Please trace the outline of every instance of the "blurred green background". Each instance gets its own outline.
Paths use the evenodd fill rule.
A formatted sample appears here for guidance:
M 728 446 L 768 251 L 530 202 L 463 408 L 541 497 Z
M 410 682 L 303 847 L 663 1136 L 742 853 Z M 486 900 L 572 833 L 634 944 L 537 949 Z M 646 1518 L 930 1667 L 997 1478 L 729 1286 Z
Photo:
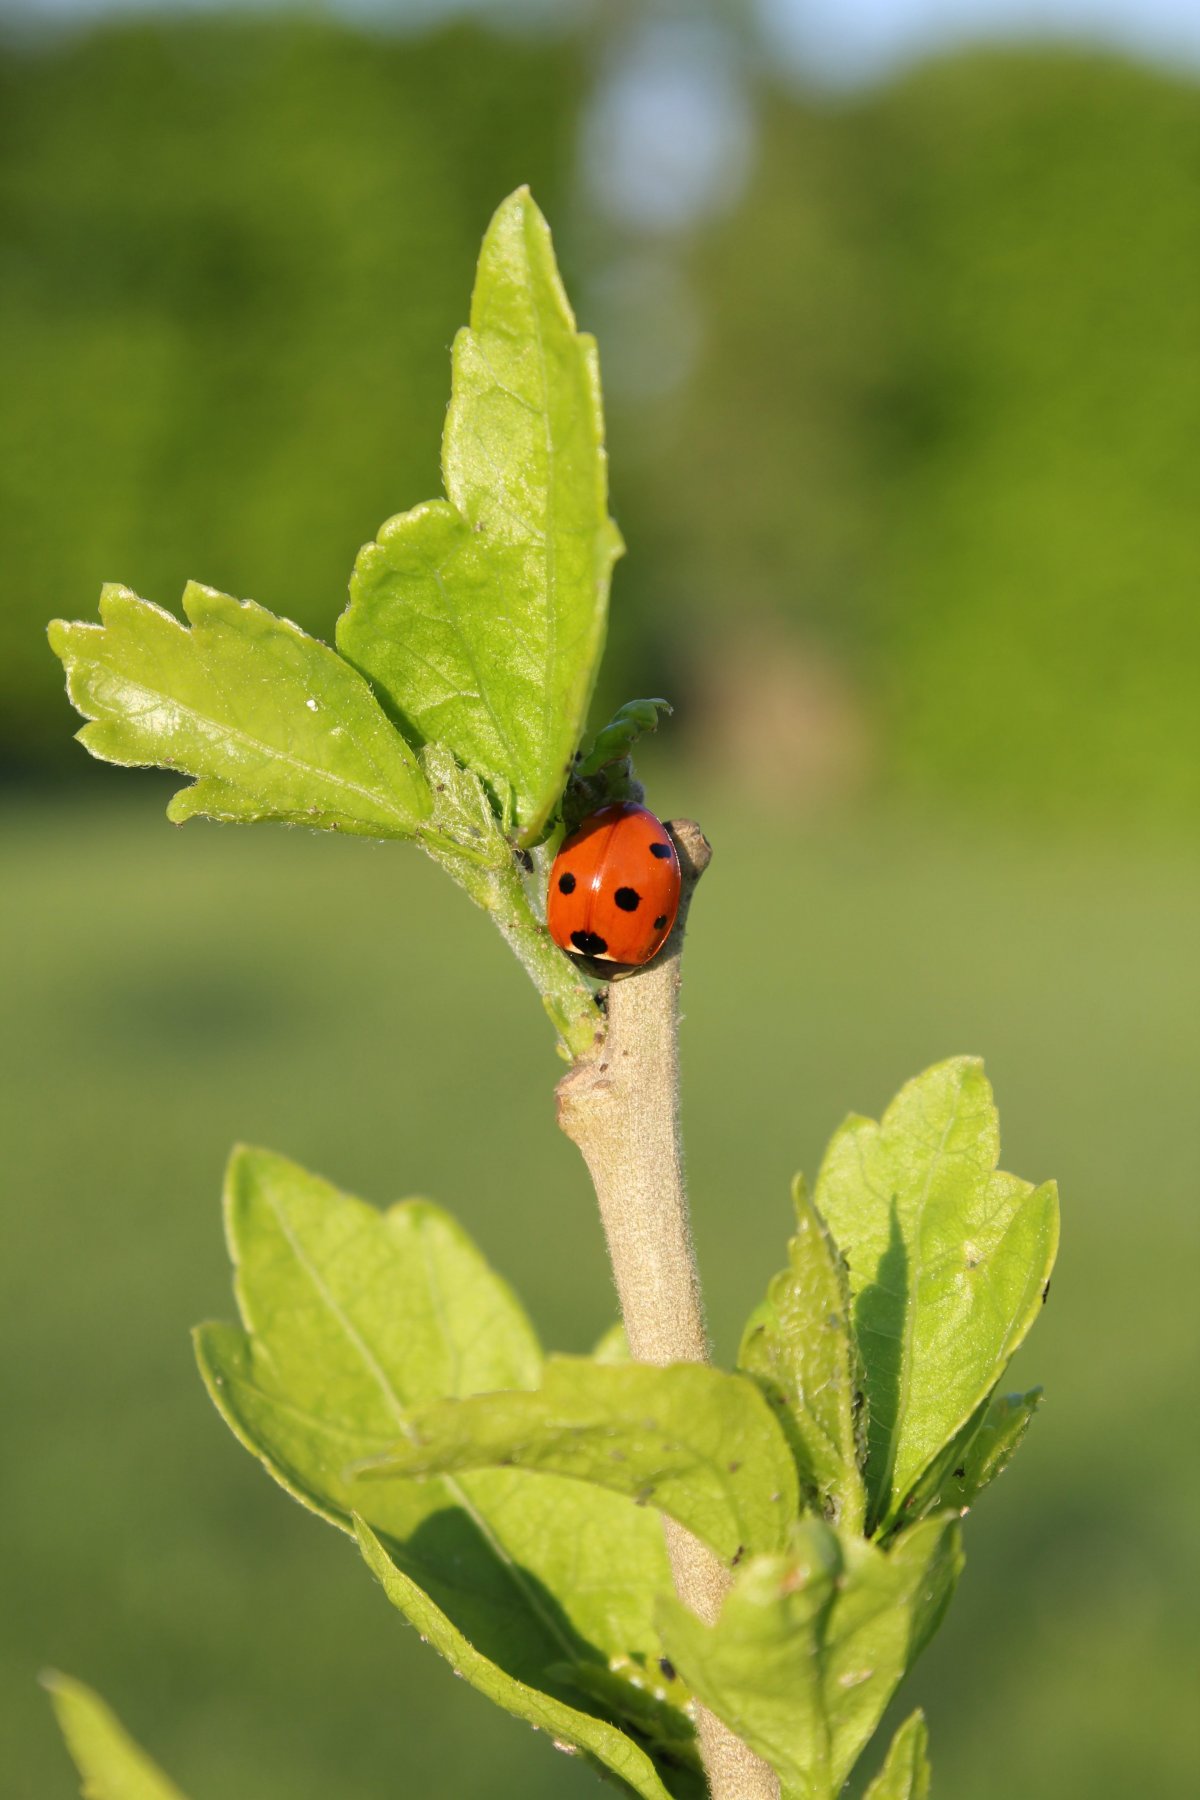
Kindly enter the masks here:
M 876 1113 L 904 1078 L 951 1051 L 982 1052 L 999 1091 L 1008 1167 L 1062 1181 L 1065 1243 L 1049 1306 L 1013 1377 L 1050 1393 L 1020 1461 L 968 1523 L 968 1574 L 945 1629 L 901 1698 L 929 1708 L 938 1793 L 961 1800 L 1186 1794 L 1197 1783 L 1195 1445 L 1185 1417 L 1196 1364 L 1200 593 L 1195 494 L 1200 412 L 1200 90 L 1192 76 L 1066 47 L 961 51 L 862 89 L 823 89 L 778 65 L 744 12 L 695 4 L 384 30 L 313 16 L 158 17 L 47 32 L 14 15 L 0 35 L 0 676 L 9 1022 L 3 1101 L 9 1184 L 0 1267 L 5 1426 L 0 1715 L 7 1792 L 67 1799 L 75 1787 L 33 1676 L 51 1662 L 96 1683 L 196 1800 L 578 1795 L 603 1789 L 463 1688 L 392 1614 L 346 1545 L 275 1491 L 217 1422 L 191 1369 L 187 1325 L 231 1310 L 217 1204 L 223 1155 L 237 1138 L 269 1144 L 377 1202 L 419 1190 L 455 1209 L 526 1298 L 549 1344 L 581 1350 L 610 1322 L 612 1295 L 584 1174 L 551 1115 L 557 1066 L 538 1006 L 484 922 L 416 853 L 274 830 L 166 829 L 164 784 L 88 763 L 43 636 L 50 615 L 91 616 L 102 578 L 173 606 L 188 575 L 255 598 L 328 637 L 354 553 L 388 513 L 437 492 L 437 439 L 479 237 L 496 200 L 527 179 L 549 215 L 582 322 L 599 332 L 607 383 L 615 512 L 627 537 L 599 706 L 647 691 L 675 698 L 678 715 L 645 764 L 652 805 L 701 816 L 718 849 L 690 934 L 685 1106 L 699 1245 L 721 1355 L 783 1253 L 790 1181 L 849 1108 Z

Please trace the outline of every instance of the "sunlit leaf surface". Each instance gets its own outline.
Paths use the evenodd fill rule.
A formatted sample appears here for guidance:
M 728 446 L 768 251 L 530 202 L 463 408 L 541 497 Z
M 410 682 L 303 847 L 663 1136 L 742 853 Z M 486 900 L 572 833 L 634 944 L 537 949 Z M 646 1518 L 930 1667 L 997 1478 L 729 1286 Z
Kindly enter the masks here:
M 336 638 L 341 652 L 367 674 L 399 718 L 421 739 L 446 743 L 463 763 L 485 777 L 523 844 L 537 839 L 558 800 L 583 728 L 604 637 L 611 567 L 622 546 L 607 511 L 607 478 L 598 364 L 594 340 L 577 333 L 544 219 L 524 188 L 500 205 L 483 241 L 468 326 L 455 339 L 442 462 L 447 499 L 428 501 L 390 520 L 360 555 Z
M 189 625 L 122 587 L 110 585 L 101 594 L 101 624 L 53 622 L 50 643 L 65 664 L 71 701 L 90 721 L 78 735 L 92 754 L 111 763 L 161 766 L 192 776 L 195 783 L 174 795 L 167 814 L 178 822 L 200 814 L 227 821 L 281 820 L 376 837 L 410 837 L 430 810 L 429 791 L 411 750 L 384 714 L 366 682 L 331 649 L 259 606 L 190 582 L 182 602 Z
M 1039 1187 L 997 1170 L 1000 1134 L 990 1086 L 979 1061 L 962 1057 L 933 1067 L 906 1085 L 878 1122 L 850 1117 L 830 1142 L 814 1198 L 848 1264 L 854 1328 L 864 1366 L 868 1411 L 868 1491 L 870 1520 L 885 1525 L 895 1520 L 914 1483 L 986 1399 L 1038 1314 L 1058 1244 L 1058 1200 L 1053 1182 Z
M 393 1599 L 471 1680 L 507 1709 L 538 1724 L 552 1703 L 556 1734 L 623 1774 L 649 1800 L 693 1794 L 695 1775 L 687 1723 L 669 1701 L 659 1703 L 671 1716 L 661 1736 L 678 1746 L 656 1775 L 637 1762 L 617 1704 L 594 1701 L 576 1671 L 614 1666 L 640 1679 L 661 1653 L 652 1607 L 671 1583 L 657 1515 L 599 1487 L 510 1469 L 371 1484 L 353 1479 L 352 1466 L 381 1455 L 404 1433 L 410 1411 L 436 1398 L 537 1385 L 544 1365 L 535 1335 L 515 1298 L 452 1219 L 427 1202 L 412 1199 L 381 1213 L 277 1156 L 247 1150 L 234 1157 L 227 1183 L 227 1224 L 243 1326 L 208 1325 L 198 1332 L 198 1358 L 213 1400 L 239 1438 L 294 1497 L 349 1533 L 357 1513 L 380 1544 L 369 1556 Z M 635 1716 L 645 1696 L 637 1692 L 629 1703 Z

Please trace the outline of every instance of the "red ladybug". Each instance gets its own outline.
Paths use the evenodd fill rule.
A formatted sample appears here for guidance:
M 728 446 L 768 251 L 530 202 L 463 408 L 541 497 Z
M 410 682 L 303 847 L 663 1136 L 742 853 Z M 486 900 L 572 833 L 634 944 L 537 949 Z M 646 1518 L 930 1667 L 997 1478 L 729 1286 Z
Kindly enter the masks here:
M 597 961 L 634 966 L 645 965 L 657 954 L 674 924 L 680 897 L 680 870 L 675 848 L 661 822 L 646 808 L 632 803 L 614 803 L 597 810 L 564 842 L 552 867 L 547 906 L 547 925 L 556 943 L 568 953 Z

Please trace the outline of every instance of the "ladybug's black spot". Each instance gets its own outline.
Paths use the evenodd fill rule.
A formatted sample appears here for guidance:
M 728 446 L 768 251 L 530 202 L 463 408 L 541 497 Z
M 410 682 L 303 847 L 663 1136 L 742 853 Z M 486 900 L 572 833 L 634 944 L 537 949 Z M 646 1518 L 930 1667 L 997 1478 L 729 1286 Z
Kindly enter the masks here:
M 568 871 L 559 876 L 558 886 L 561 893 L 568 895 L 574 891 L 576 886 L 576 878 L 574 874 Z
M 571 943 L 581 954 L 593 957 L 602 956 L 608 951 L 607 941 L 596 933 L 584 930 L 577 930 L 571 934 Z
M 661 931 L 667 924 L 668 920 L 668 916 L 664 914 L 657 917 L 654 921 L 654 930 Z
M 671 847 L 668 843 L 660 842 L 656 842 L 650 845 L 650 851 L 653 856 L 660 859 L 668 859 L 671 855 Z
M 635 889 L 627 886 L 622 886 L 617 889 L 614 896 L 615 904 L 622 910 L 628 912 L 635 912 L 640 904 L 641 897 Z

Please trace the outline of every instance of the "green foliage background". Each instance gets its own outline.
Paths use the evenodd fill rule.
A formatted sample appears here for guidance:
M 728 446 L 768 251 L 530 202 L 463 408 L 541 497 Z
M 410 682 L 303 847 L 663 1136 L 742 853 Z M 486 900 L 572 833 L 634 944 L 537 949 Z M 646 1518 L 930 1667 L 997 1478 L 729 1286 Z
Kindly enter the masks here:
M 701 1253 L 724 1360 L 791 1227 L 788 1184 L 851 1107 L 875 1114 L 908 1074 L 959 1048 L 985 1053 L 1006 1124 L 1004 1165 L 1062 1182 L 1065 1248 L 1046 1315 L 1012 1382 L 1045 1381 L 1049 1397 L 1018 1463 L 969 1527 L 962 1595 L 920 1675 L 940 1793 L 977 1800 L 1185 1792 L 1197 1567 L 1180 1399 L 1193 1349 L 1195 991 L 1197 540 L 1188 495 L 1200 409 L 1200 96 L 1194 87 L 1105 59 L 1008 53 L 947 60 L 880 92 L 838 101 L 760 93 L 758 160 L 738 207 L 678 249 L 704 329 L 690 382 L 655 400 L 609 385 L 614 510 L 631 548 L 615 579 L 613 652 L 597 708 L 642 690 L 682 702 L 665 732 L 692 760 L 646 756 L 653 805 L 699 814 L 717 845 L 690 941 L 685 1100 Z M 281 20 L 131 26 L 0 50 L 0 685 L 6 770 L 38 778 L 3 796 L 4 936 L 12 961 L 2 1118 L 9 1188 L 0 1251 L 6 1601 L 0 1636 L 0 1729 L 12 1791 L 69 1796 L 73 1782 L 33 1674 L 51 1662 L 95 1681 L 195 1800 L 590 1793 L 592 1779 L 463 1690 L 373 1592 L 353 1553 L 280 1499 L 222 1432 L 195 1377 L 185 1328 L 227 1305 L 217 1199 L 228 1144 L 259 1141 L 378 1201 L 424 1191 L 460 1214 L 558 1349 L 584 1350 L 612 1315 L 601 1240 L 581 1166 L 552 1126 L 547 1026 L 483 921 L 410 849 L 162 823 L 166 785 L 87 763 L 42 628 L 52 614 L 90 616 L 102 577 L 174 606 L 189 575 L 253 597 L 329 638 L 355 552 L 392 510 L 435 493 L 451 334 L 462 321 L 480 232 L 500 195 L 527 179 L 550 218 L 583 326 L 611 244 L 580 202 L 575 139 L 596 46 L 455 31 L 397 40 Z M 714 664 L 755 636 L 829 658 L 870 750 L 864 793 L 812 822 L 786 787 L 760 817 L 701 707 Z
M 641 690 L 697 700 L 727 638 L 764 625 L 833 655 L 872 745 L 870 784 L 1060 820 L 1182 821 L 1200 804 L 1193 672 L 1200 657 L 1200 539 L 1192 526 L 1193 448 L 1200 423 L 1200 93 L 1195 86 L 1095 56 L 1004 52 L 946 59 L 878 91 L 838 102 L 760 89 L 757 160 L 739 206 L 679 252 L 697 301 L 702 347 L 683 390 L 658 402 L 609 387 L 615 513 L 628 541 L 602 701 Z M 0 41 L 0 390 L 0 517 L 6 600 L 0 615 L 1 757 L 19 765 L 77 769 L 39 627 L 49 615 L 88 610 L 102 577 L 172 604 L 189 576 L 260 602 L 328 636 L 356 550 L 394 510 L 434 491 L 449 341 L 462 316 L 480 231 L 499 195 L 527 179 L 556 227 L 559 253 L 586 326 L 615 246 L 581 202 L 574 139 L 597 60 L 586 38 L 485 37 L 466 28 L 398 39 L 279 19 L 147 23 L 37 47 Z
M 1060 820 L 1194 819 L 1200 802 L 1196 672 L 1200 664 L 1200 536 L 1194 525 L 1195 449 L 1200 413 L 1200 90 L 1112 60 L 1009 51 L 943 60 L 866 99 L 836 108 L 769 102 L 757 175 L 746 203 L 703 250 L 703 288 L 714 311 L 708 353 L 687 396 L 681 465 L 671 475 L 682 586 L 717 620 L 737 592 L 742 611 L 779 608 L 837 644 L 869 695 L 892 785 Z

